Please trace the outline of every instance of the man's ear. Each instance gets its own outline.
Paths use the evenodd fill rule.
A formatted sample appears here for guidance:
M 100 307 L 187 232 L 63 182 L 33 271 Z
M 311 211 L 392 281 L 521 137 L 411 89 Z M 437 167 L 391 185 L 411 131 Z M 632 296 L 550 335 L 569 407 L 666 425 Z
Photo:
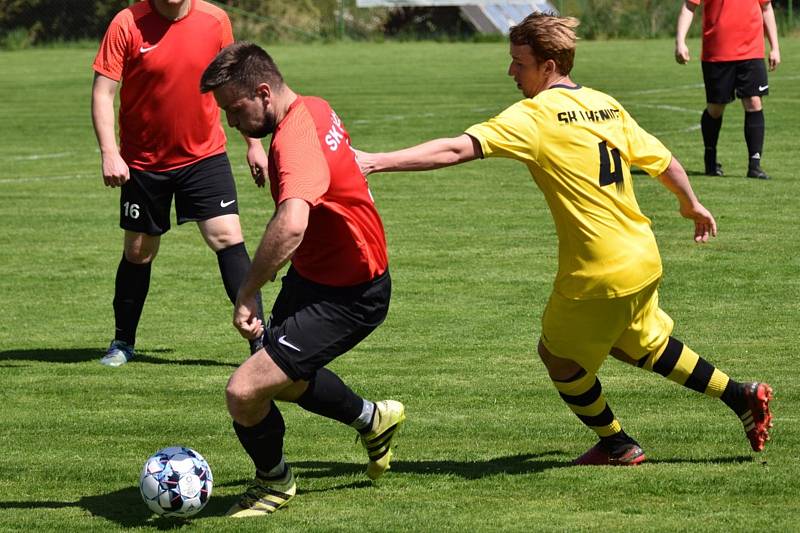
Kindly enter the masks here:
M 269 84 L 265 83 L 260 83 L 256 88 L 255 94 L 257 97 L 267 101 L 271 100 L 273 93 L 272 89 Z

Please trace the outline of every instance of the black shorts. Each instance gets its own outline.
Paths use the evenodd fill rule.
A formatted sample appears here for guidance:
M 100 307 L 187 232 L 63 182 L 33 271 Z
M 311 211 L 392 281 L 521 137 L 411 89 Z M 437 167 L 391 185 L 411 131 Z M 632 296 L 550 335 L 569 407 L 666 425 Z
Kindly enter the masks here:
M 268 354 L 279 367 L 293 380 L 310 380 L 318 370 L 359 343 L 383 322 L 388 312 L 391 292 L 391 279 L 388 271 L 366 283 L 350 287 L 334 287 L 317 284 L 302 277 L 291 267 L 282 280 L 282 286 L 274 304 L 263 338 L 263 344 Z
M 167 232 L 170 228 L 170 212 L 173 195 L 175 199 L 177 223 L 182 224 L 186 222 L 207 220 L 221 215 L 238 214 L 236 187 L 227 154 L 221 153 L 177 169 L 161 172 L 151 172 L 130 168 L 130 180 L 122 186 L 120 198 L 120 227 L 126 230 L 157 236 Z
M 740 98 L 757 96 L 761 97 L 768 94 L 768 83 L 766 67 L 763 58 L 737 61 L 715 62 L 701 62 L 706 93 L 706 99 L 707 103 L 726 104 L 732 102 L 736 97 Z

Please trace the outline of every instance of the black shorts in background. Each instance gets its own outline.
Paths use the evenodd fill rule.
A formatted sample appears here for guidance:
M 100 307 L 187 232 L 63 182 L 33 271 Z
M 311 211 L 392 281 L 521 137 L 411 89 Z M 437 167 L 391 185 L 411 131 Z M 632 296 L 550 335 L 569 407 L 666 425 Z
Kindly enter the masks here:
M 736 98 L 759 96 L 766 96 L 768 92 L 768 81 L 766 67 L 763 59 L 752 59 L 748 60 L 715 62 L 701 62 L 706 93 L 706 99 L 707 103 L 725 104 L 730 103 Z
M 120 225 L 123 229 L 155 236 L 165 233 L 170 229 L 170 212 L 173 195 L 175 199 L 177 223 L 182 224 L 186 222 L 207 220 L 221 215 L 238 214 L 237 195 L 229 159 L 223 152 L 177 169 L 161 172 L 151 172 L 130 168 L 130 180 L 122 186 L 120 198 Z
M 269 322 L 265 329 L 263 344 L 268 354 L 279 367 L 293 380 L 310 380 L 316 372 L 338 356 L 350 350 L 380 325 L 388 313 L 391 291 L 391 279 L 388 271 L 366 283 L 350 287 L 333 287 L 314 283 L 301 276 L 291 267 L 282 280 L 282 286 L 274 304 Z

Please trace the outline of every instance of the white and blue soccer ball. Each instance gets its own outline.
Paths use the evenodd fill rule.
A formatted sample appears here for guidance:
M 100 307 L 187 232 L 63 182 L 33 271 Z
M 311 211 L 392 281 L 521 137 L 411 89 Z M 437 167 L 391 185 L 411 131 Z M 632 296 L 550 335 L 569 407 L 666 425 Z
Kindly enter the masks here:
M 158 515 L 185 518 L 198 513 L 206 504 L 212 492 L 213 478 L 211 470 L 206 460 L 195 450 L 185 447 L 168 447 L 155 452 L 145 463 L 140 476 L 140 491 L 143 499 L 149 508 Z

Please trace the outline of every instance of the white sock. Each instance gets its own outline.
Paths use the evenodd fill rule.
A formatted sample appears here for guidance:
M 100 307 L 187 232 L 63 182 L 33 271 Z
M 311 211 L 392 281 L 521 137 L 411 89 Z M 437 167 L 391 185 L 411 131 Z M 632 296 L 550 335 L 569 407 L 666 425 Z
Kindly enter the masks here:
M 371 429 L 372 425 L 373 417 L 375 413 L 375 404 L 371 401 L 365 399 L 363 402 L 362 411 L 358 418 L 351 423 L 350 425 L 359 431 L 367 429 Z

